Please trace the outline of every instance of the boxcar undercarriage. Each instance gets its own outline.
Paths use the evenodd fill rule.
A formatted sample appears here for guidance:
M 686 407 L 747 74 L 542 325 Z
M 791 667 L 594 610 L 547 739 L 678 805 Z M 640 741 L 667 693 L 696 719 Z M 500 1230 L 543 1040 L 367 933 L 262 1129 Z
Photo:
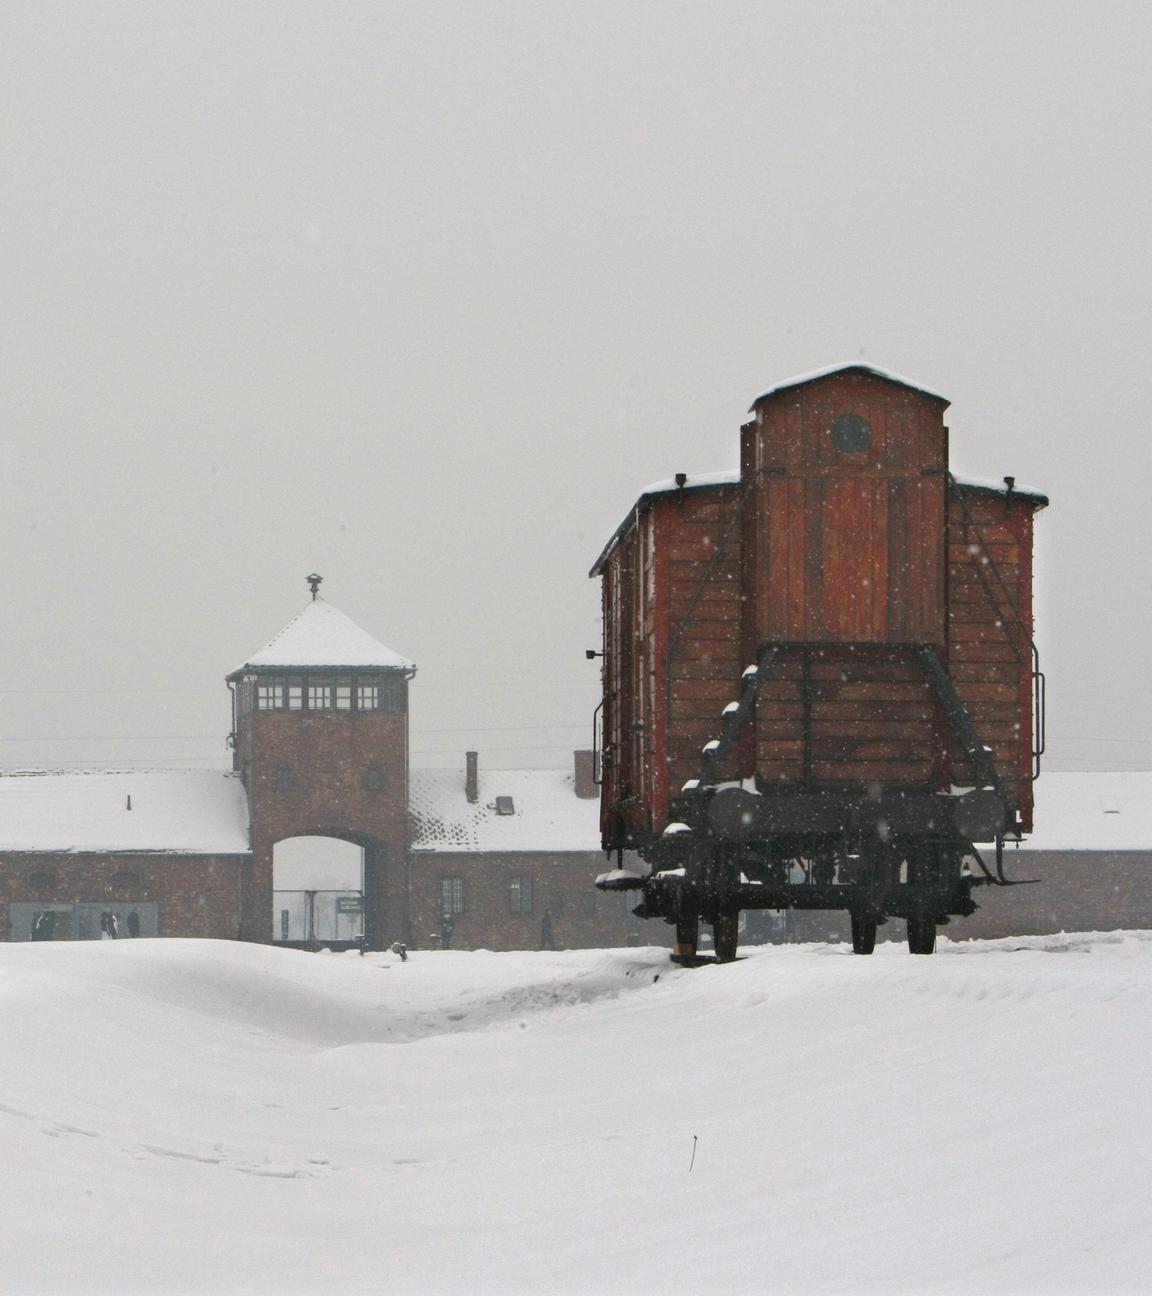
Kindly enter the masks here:
M 606 891 L 639 890 L 642 898 L 633 911 L 640 918 L 661 918 L 676 928 L 675 958 L 696 959 L 701 920 L 712 925 L 715 958 L 727 962 L 736 956 L 740 914 L 746 910 L 837 910 L 849 913 L 854 953 L 872 954 L 879 927 L 893 917 L 905 919 L 910 953 L 933 954 L 937 927 L 976 911 L 971 890 L 980 885 L 1011 885 L 1002 872 L 1004 835 L 1019 836 L 1019 817 L 1009 799 L 988 748 L 980 742 L 969 715 L 931 645 L 908 646 L 902 651 L 919 663 L 946 725 L 945 745 L 963 757 L 976 785 L 943 792 L 871 785 L 864 789 L 774 785 L 758 777 L 724 782 L 718 776 L 753 715 L 763 678 L 774 660 L 798 654 L 806 660 L 824 651 L 819 645 L 770 644 L 744 673 L 740 699 L 723 712 L 720 736 L 702 749 L 700 778 L 690 780 L 672 804 L 673 820 L 660 835 L 640 835 L 626 844 L 652 866 L 647 877 L 621 869 L 601 875 L 595 885 Z M 989 868 L 975 843 L 995 842 L 995 868 Z M 872 645 L 839 645 L 837 654 L 874 650 Z

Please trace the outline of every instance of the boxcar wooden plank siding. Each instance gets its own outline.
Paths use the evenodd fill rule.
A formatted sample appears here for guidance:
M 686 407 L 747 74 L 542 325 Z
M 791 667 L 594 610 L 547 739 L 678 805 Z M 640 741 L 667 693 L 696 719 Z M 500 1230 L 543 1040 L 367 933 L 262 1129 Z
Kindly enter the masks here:
M 1031 593 L 1032 507 L 1026 499 L 1008 497 L 992 500 L 980 491 L 962 490 L 948 502 L 949 667 L 958 695 L 968 708 L 979 736 L 991 748 L 1005 784 L 1029 830 L 1032 814 L 1031 757 L 1032 728 L 1031 647 L 1032 620 Z M 974 777 L 964 762 L 955 761 L 952 768 L 952 777 L 961 784 Z

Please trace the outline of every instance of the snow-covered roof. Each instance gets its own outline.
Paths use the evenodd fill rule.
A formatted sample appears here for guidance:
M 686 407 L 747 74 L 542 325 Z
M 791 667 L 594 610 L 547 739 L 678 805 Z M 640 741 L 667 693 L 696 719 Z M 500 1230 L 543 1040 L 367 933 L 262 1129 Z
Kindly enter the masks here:
M 680 483 L 674 478 L 662 479 L 645 487 L 641 493 L 640 498 L 671 493 L 681 490 L 696 490 L 702 488 L 740 484 L 740 473 L 738 469 L 730 469 L 704 473 L 684 474 L 684 483 Z
M 735 486 L 740 484 L 740 473 L 737 469 L 684 475 L 683 485 L 674 478 L 662 479 L 647 486 L 608 540 L 590 571 L 590 576 L 594 577 L 600 574 L 605 561 L 636 516 L 637 510 L 648 499 L 676 492 Z
M 754 398 L 751 408 L 767 397 L 781 391 L 842 372 L 855 371 L 862 371 L 920 392 L 949 404 L 949 399 L 937 392 L 891 371 L 859 362 L 842 362 L 801 374 L 779 382 L 761 392 Z
M 480 770 L 477 803 L 466 801 L 464 769 L 413 769 L 410 773 L 410 803 L 414 850 L 454 852 L 600 852 L 599 798 L 577 798 L 571 770 Z M 512 797 L 514 814 L 500 814 L 496 808 L 496 797 Z
M 1035 785 L 1035 832 L 1026 839 L 1021 849 L 1073 851 L 1152 851 L 1152 771 L 1128 771 L 1124 772 L 1062 772 L 1042 773 Z
M 13 852 L 106 851 L 156 851 L 168 853 L 239 854 L 249 851 L 248 811 L 244 787 L 238 775 L 228 770 L 60 770 L 0 770 L 0 850 Z
M 956 485 L 962 489 L 986 491 L 1005 496 L 1009 494 L 1007 484 L 1004 480 L 984 479 L 963 475 L 953 472 L 952 477 Z M 1039 509 L 1047 506 L 1050 501 L 1044 493 L 1035 488 L 1014 483 L 1011 494 L 1031 500 Z
M 230 674 L 229 678 L 246 670 L 264 668 L 371 668 L 412 671 L 415 664 L 386 647 L 339 610 L 322 598 L 317 598 L 286 624 L 268 644 Z

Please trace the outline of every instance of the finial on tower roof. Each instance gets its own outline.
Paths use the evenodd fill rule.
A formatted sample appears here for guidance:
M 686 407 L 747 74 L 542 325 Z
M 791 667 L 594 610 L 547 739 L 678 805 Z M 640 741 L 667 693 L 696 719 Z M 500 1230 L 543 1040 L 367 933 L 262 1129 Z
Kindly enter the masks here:
M 315 573 L 305 576 L 305 578 L 310 587 L 313 601 L 318 598 L 319 585 L 323 582 L 323 577 Z

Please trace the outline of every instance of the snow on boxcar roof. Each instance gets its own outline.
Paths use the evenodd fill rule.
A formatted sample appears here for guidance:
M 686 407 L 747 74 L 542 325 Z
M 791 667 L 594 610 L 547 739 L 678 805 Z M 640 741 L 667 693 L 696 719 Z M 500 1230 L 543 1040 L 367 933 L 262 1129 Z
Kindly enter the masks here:
M 306 667 L 339 668 L 368 668 L 415 671 L 414 663 L 388 648 L 327 601 L 318 597 L 287 623 L 267 645 L 230 673 L 230 678 L 248 669 Z
M 188 854 L 243 854 L 249 851 L 248 810 L 244 787 L 237 773 L 222 770 L 0 769 L 0 850 L 19 852 L 98 851 L 147 851 Z
M 561 770 L 480 770 L 478 780 L 478 799 L 473 804 L 466 799 L 464 769 L 413 769 L 410 773 L 410 802 L 413 851 L 478 852 L 600 852 L 601 846 L 599 823 L 599 798 L 576 797 L 573 772 Z M 497 807 L 497 798 L 511 798 L 511 812 Z
M 915 382 L 893 372 L 872 365 L 859 362 L 842 362 L 795 376 L 777 383 L 762 391 L 754 398 L 751 408 L 767 397 L 781 391 L 841 372 L 856 371 L 863 371 L 944 402 L 950 404 L 949 398 L 919 383 Z
M 953 472 L 952 477 L 956 485 L 962 489 L 987 491 L 1007 497 L 1009 493 L 1007 482 L 1003 480 L 983 479 Z M 1011 490 L 1011 494 L 1029 499 L 1036 505 L 1037 509 L 1045 507 L 1050 503 L 1048 496 L 1034 488 L 1014 483 Z
M 589 573 L 593 578 L 601 573 L 604 562 L 635 517 L 637 509 L 648 499 L 681 491 L 692 491 L 740 485 L 740 473 L 738 469 L 690 474 L 685 474 L 683 483 L 678 482 L 674 477 L 659 480 L 645 487 L 605 545 Z

